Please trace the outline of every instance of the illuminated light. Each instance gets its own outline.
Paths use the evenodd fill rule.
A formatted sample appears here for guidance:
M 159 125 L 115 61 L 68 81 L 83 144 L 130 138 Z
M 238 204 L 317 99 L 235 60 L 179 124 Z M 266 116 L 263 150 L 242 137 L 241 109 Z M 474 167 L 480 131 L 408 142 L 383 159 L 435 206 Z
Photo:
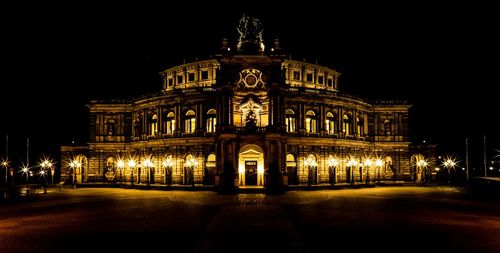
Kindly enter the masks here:
M 340 164 L 339 163 L 335 158 L 331 158 L 328 160 L 329 166 L 333 166 L 336 167 Z
M 417 162 L 417 166 L 424 167 L 425 167 L 429 164 L 424 160 L 422 159 Z
M 439 171 L 440 169 L 441 168 L 437 167 L 436 166 L 435 171 Z
M 372 164 L 372 163 L 371 159 L 367 159 L 364 161 L 364 165 L 367 166 L 371 166 Z
M 240 166 L 238 171 L 240 175 L 241 174 L 244 174 L 245 172 L 245 168 Z
M 271 48 L 271 52 L 274 52 L 274 48 Z
M 264 167 L 262 166 L 258 166 L 257 170 L 258 174 L 263 174 L 264 172 Z
M 495 169 L 493 167 L 489 167 L 490 171 L 491 170 Z
M 128 166 L 132 168 L 136 166 L 136 164 L 135 160 L 131 159 L 128 161 Z
M 146 159 L 144 162 L 144 165 L 147 167 L 154 167 L 154 165 L 151 161 L 150 159 Z
M 42 170 L 38 173 L 43 176 L 47 173 L 43 170 Z
M 117 167 L 120 168 L 124 168 L 125 166 L 125 162 L 124 161 L 120 159 L 120 160 L 117 161 Z
M 465 168 L 462 168 L 463 171 L 465 171 Z
M 375 164 L 377 167 L 382 167 L 383 165 L 383 161 L 380 159 L 376 159 Z
M 162 162 L 162 165 L 165 167 L 172 167 L 173 165 L 173 161 L 169 158 L 168 158 Z
M 356 166 L 358 163 L 356 160 L 352 159 L 347 162 L 347 166 Z
M 231 51 L 231 48 L 229 47 L 228 46 L 227 51 Z

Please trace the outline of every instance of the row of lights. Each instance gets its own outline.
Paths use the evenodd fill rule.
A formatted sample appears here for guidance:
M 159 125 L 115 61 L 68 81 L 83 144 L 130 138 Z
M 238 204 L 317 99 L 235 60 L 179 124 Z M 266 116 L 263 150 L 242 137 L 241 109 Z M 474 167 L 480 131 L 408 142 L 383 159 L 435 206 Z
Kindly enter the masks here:
M 376 159 L 373 163 L 372 159 L 365 159 L 363 163 L 358 162 L 354 159 L 349 159 L 346 165 L 351 167 L 352 166 L 363 165 L 367 167 L 369 167 L 373 165 L 373 164 L 378 167 L 382 167 L 384 162 L 380 159 Z M 304 160 L 304 165 L 307 166 L 317 166 L 316 160 L 310 157 L 308 157 L 308 158 Z M 328 165 L 333 167 L 337 167 L 339 165 L 339 161 L 337 159 L 333 158 L 329 158 L 328 161 Z

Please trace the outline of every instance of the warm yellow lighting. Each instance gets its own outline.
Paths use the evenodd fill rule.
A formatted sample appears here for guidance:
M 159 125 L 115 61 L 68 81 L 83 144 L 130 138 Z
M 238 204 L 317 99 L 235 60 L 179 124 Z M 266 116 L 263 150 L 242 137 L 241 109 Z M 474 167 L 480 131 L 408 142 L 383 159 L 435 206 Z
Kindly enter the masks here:
M 339 164 L 338 160 L 335 159 L 335 158 L 331 158 L 328 160 L 329 166 L 337 167 Z
M 446 159 L 443 164 L 444 164 L 444 166 L 448 168 L 455 167 L 456 163 L 454 160 L 450 159 Z
M 154 167 L 154 165 L 151 161 L 150 159 L 146 159 L 144 162 L 144 165 L 147 167 Z
M 304 160 L 304 165 L 307 166 L 313 166 L 313 167 L 317 165 L 316 160 L 310 157 Z
M 7 161 L 3 161 L 2 164 L 2 166 L 6 167 L 8 164 L 8 162 Z
M 124 161 L 120 159 L 120 160 L 117 161 L 117 167 L 121 169 L 125 167 L 125 162 Z
M 356 166 L 358 164 L 356 160 L 352 159 L 347 162 L 347 166 Z
M 436 166 L 435 171 L 439 171 L 440 169 L 441 168 L 437 167 Z
M 364 165 L 368 167 L 372 165 L 372 163 L 371 159 L 367 159 L 364 161 Z
M 172 167 L 173 165 L 173 161 L 169 158 L 165 159 L 162 163 L 162 166 L 165 167 Z
M 131 159 L 128 161 L 128 165 L 131 169 L 132 168 L 136 166 L 136 164 L 135 160 Z
M 417 166 L 421 167 L 425 167 L 429 164 L 424 160 L 422 159 L 417 162 Z
M 380 159 L 376 159 L 375 164 L 375 166 L 380 167 L 384 166 L 383 165 L 383 161 Z

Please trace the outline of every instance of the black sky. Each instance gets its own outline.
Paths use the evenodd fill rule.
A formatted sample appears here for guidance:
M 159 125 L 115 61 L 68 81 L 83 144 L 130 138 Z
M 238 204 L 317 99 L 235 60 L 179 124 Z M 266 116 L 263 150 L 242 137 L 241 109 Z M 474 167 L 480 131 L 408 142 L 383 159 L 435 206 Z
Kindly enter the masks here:
M 411 138 L 418 143 L 424 139 L 460 151 L 465 136 L 477 139 L 484 134 L 498 145 L 498 95 L 496 91 L 499 81 L 498 19 L 490 6 L 469 5 L 381 4 L 347 6 L 336 3 L 329 4 L 309 2 L 276 4 L 249 2 L 239 2 L 239 6 L 190 3 L 183 6 L 166 5 L 156 6 L 86 6 L 74 4 L 70 6 L 29 6 L 6 8 L 3 17 L 3 45 L 0 110 L 2 117 L 0 125 L 1 141 L 7 133 L 11 140 L 11 153 L 16 154 L 15 160 L 20 160 L 24 151 L 24 138 L 30 137 L 34 153 L 55 154 L 61 144 L 72 140 L 85 141 L 88 116 L 85 105 L 92 98 L 127 98 L 161 89 L 158 72 L 186 60 L 204 59 L 217 52 L 222 38 L 227 36 L 234 44 L 237 34 L 235 29 L 241 14 L 253 15 L 261 19 L 264 25 L 264 38 L 267 45 L 276 37 L 280 38 L 281 46 L 295 58 L 334 67 L 343 73 L 340 87 L 342 91 L 372 99 L 398 99 L 407 100 L 414 105 L 411 111 Z

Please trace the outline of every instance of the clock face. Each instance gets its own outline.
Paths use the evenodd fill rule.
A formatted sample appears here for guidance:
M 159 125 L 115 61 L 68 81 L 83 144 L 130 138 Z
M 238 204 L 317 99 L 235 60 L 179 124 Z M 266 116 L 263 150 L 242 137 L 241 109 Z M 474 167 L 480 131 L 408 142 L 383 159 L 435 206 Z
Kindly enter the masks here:
M 265 84 L 262 78 L 262 72 L 256 69 L 250 68 L 242 70 L 239 74 L 239 81 L 237 82 L 239 87 L 242 88 L 262 88 Z

